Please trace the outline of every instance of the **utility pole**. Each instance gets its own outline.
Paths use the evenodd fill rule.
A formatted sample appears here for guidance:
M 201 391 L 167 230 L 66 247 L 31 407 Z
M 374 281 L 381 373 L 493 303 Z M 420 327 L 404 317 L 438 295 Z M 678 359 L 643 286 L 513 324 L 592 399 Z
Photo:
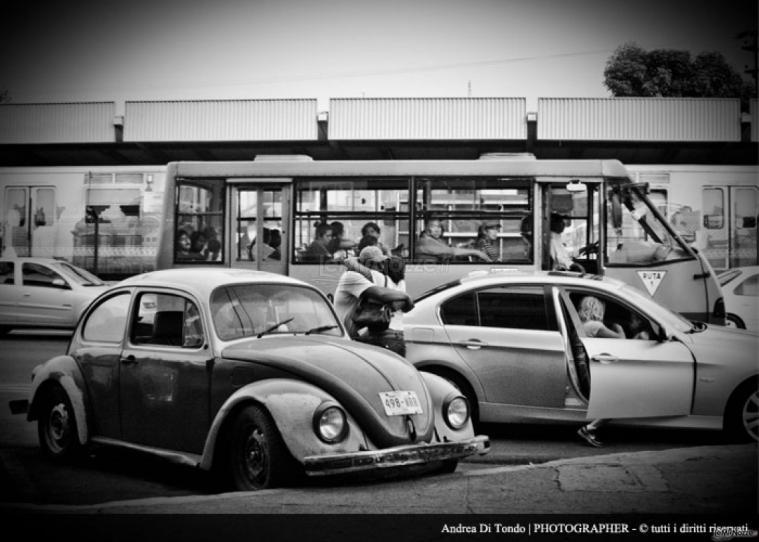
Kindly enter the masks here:
M 743 50 L 753 53 L 753 69 L 746 66 L 745 73 L 749 74 L 754 79 L 755 93 L 756 97 L 758 89 L 757 80 L 757 76 L 759 69 L 758 63 L 759 61 L 759 56 L 757 40 L 757 30 L 750 30 L 739 33 L 736 37 L 743 40 L 741 48 Z

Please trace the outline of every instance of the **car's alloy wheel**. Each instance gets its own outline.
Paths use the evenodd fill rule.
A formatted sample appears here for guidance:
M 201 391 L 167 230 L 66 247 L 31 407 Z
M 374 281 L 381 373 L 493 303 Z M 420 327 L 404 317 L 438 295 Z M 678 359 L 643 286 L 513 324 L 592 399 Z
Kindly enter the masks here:
M 759 380 L 753 379 L 743 384 L 732 396 L 728 404 L 726 411 L 725 427 L 730 438 L 742 442 L 759 441 Z
M 754 390 L 753 393 L 749 393 L 748 395 L 742 403 L 741 416 L 742 426 L 747 436 L 751 437 L 755 441 L 759 441 L 759 390 Z
M 38 435 L 41 448 L 48 457 L 55 459 L 66 459 L 75 455 L 81 447 L 77 435 L 77 427 L 76 422 L 71 404 L 66 394 L 59 386 L 55 385 L 48 390 L 42 398 L 41 409 L 38 416 Z
M 258 406 L 251 405 L 241 410 L 232 424 L 227 445 L 227 455 L 229 480 L 233 489 L 244 491 L 263 489 L 279 486 L 289 480 L 295 467 L 294 462 L 268 412 Z

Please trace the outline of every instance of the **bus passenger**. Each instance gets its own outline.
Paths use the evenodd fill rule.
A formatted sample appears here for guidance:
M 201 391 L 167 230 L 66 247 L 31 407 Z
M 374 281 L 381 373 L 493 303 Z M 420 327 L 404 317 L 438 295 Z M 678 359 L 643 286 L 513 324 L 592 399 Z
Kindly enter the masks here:
M 376 222 L 368 222 L 361 228 L 362 240 L 368 237 L 372 237 L 376 240 L 376 244 L 382 251 L 386 256 L 390 256 L 390 251 L 380 240 L 380 236 L 381 230 L 379 226 Z M 363 246 L 370 246 L 372 243 L 365 242 Z
M 488 255 L 480 250 L 469 248 L 450 246 L 441 238 L 444 230 L 440 219 L 431 219 L 427 221 L 427 226 L 420 236 L 416 248 L 416 257 L 422 261 L 433 262 L 446 262 L 455 257 L 464 256 L 474 256 L 488 262 L 492 261 Z
M 190 250 L 192 244 L 190 236 L 186 230 L 180 229 L 177 233 L 175 244 L 176 250 L 176 259 L 191 259 Z
M 486 222 L 478 227 L 478 236 L 473 247 L 488 255 L 488 256 L 492 261 L 496 261 L 500 260 L 498 248 L 495 244 L 498 236 L 498 232 L 502 226 L 496 222 Z
M 550 250 L 551 265 L 553 270 L 568 270 L 580 272 L 584 272 L 584 268 L 573 261 L 561 239 L 561 234 L 565 228 L 565 217 L 558 213 L 551 213 L 550 218 L 550 229 L 551 233 Z
M 330 225 L 332 232 L 332 239 L 329 244 L 328 249 L 334 259 L 341 260 L 348 256 L 350 251 L 356 245 L 351 240 L 344 237 L 345 232 L 343 223 L 338 221 L 333 221 Z
M 205 233 L 201 231 L 195 231 L 190 235 L 191 242 L 191 246 L 189 252 L 189 259 L 205 259 L 204 253 L 207 248 L 207 237 Z
M 303 256 L 302 262 L 313 263 L 322 263 L 332 259 L 332 254 L 329 250 L 329 245 L 333 237 L 331 226 L 325 222 L 321 222 L 316 224 L 315 238 L 307 248 Z

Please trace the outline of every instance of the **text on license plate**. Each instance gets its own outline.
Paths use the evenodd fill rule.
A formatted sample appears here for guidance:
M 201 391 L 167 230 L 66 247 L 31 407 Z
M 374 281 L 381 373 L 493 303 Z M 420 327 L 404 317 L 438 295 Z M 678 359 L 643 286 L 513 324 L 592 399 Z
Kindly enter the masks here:
M 379 394 L 385 410 L 386 414 L 390 416 L 397 415 L 414 414 L 418 414 L 422 413 L 422 407 L 417 395 L 414 391 L 390 391 L 388 392 L 380 392 Z

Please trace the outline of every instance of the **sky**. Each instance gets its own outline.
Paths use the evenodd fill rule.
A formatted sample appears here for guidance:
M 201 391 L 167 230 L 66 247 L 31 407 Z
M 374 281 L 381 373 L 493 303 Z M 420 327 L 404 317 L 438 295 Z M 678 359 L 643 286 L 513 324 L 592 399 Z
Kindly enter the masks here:
M 737 33 L 757 26 L 757 0 L 211 0 L 91 0 L 66 2 L 2 0 L 0 31 L 0 90 L 6 90 L 13 103 L 151 100 L 317 98 L 320 110 L 327 110 L 329 98 L 358 97 L 526 97 L 528 110 L 536 110 L 537 97 L 610 97 L 603 83 L 604 66 L 617 47 L 631 41 L 646 50 L 663 48 L 689 51 L 693 56 L 706 51 L 720 51 L 740 73 L 753 64 L 753 55 L 741 49 Z

